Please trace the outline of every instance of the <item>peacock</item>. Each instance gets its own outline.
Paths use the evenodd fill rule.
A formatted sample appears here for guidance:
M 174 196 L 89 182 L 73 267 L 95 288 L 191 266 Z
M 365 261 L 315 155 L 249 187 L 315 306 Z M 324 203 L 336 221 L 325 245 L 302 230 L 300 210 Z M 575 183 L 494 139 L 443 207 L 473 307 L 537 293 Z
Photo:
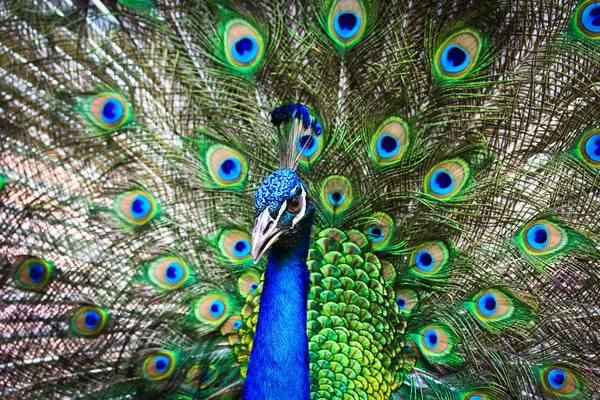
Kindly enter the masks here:
M 392 399 L 495 400 L 510 399 L 599 399 L 600 391 L 600 1 L 585 0 L 0 0 L 0 396 L 4 399 L 219 399 L 223 400 Z

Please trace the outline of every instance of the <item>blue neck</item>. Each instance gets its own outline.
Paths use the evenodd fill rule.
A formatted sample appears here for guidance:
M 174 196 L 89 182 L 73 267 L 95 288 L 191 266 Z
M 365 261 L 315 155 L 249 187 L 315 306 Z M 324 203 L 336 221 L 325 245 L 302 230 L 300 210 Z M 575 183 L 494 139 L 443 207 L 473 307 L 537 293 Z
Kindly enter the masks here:
M 260 304 L 258 322 L 249 363 L 243 396 L 243 400 L 266 400 L 270 399 L 305 400 L 310 398 L 309 363 L 308 342 L 306 329 L 307 321 L 307 299 L 309 287 L 309 273 L 306 262 L 310 240 L 310 227 L 302 239 L 290 247 L 273 247 L 266 270 Z

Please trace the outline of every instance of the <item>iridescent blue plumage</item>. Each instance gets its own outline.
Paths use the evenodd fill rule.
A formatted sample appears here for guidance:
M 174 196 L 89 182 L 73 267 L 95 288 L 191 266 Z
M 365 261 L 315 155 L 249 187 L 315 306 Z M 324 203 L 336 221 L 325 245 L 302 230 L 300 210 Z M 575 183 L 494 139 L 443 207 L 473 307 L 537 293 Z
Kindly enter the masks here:
M 255 201 L 255 216 L 257 216 L 267 208 L 272 216 L 275 217 L 280 209 L 281 205 L 289 198 L 294 197 L 301 189 L 304 186 L 296 173 L 293 169 L 275 170 L 272 174 L 265 178 L 254 195 Z
M 269 260 L 266 269 L 258 320 L 244 388 L 243 399 L 308 399 L 310 395 L 308 341 L 306 330 L 307 299 L 309 286 L 309 273 L 306 263 L 315 206 L 306 199 L 307 189 L 293 169 L 282 169 L 274 172 L 263 181 L 255 194 L 255 212 L 256 220 L 252 240 L 252 250 L 254 262 L 270 248 Z M 284 367 L 289 371 L 284 374 L 279 373 Z M 278 342 L 278 346 L 271 345 Z
M 271 122 L 278 127 L 283 123 L 295 119 L 301 122 L 305 129 L 311 129 L 316 135 L 320 135 L 322 131 L 322 127 L 319 121 L 315 118 L 311 118 L 308 109 L 303 104 L 298 103 L 294 104 L 288 104 L 275 108 L 271 113 Z

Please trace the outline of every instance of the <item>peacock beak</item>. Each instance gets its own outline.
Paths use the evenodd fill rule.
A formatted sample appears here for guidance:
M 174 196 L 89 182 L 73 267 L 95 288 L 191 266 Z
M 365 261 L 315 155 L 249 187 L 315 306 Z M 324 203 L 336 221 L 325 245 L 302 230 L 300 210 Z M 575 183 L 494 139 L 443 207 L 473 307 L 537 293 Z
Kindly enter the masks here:
M 279 227 L 277 225 L 277 221 L 270 216 L 268 208 L 267 208 L 255 219 L 255 225 L 253 230 L 251 250 L 253 261 L 256 264 L 262 256 L 278 239 L 284 232 L 289 230 L 289 228 Z

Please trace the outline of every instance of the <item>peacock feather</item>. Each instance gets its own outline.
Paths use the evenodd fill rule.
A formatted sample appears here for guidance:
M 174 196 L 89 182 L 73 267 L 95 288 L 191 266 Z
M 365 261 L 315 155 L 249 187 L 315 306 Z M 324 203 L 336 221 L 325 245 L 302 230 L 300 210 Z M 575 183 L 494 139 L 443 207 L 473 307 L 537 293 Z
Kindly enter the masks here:
M 134 398 L 187 399 L 420 399 L 471 400 L 600 398 L 600 198 L 597 193 L 600 179 L 600 3 L 592 0 L 392 0 L 264 0 L 0 0 L 0 397 L 8 399 Z

